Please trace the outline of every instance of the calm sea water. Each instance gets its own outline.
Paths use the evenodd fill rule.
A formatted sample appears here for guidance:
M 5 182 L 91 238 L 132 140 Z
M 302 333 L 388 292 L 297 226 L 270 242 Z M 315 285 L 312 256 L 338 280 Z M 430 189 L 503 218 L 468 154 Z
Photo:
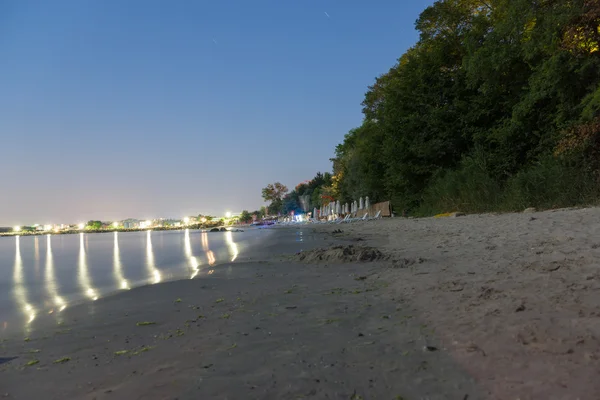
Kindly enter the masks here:
M 256 230 L 241 232 L 211 233 L 186 230 L 182 231 L 155 231 L 120 233 L 32 236 L 0 238 L 0 333 L 11 325 L 33 329 L 42 315 L 53 314 L 57 316 L 67 308 L 83 301 L 94 301 L 113 292 L 176 279 L 191 279 L 212 273 L 213 267 L 219 264 L 235 262 L 246 250 L 259 245 L 273 233 Z

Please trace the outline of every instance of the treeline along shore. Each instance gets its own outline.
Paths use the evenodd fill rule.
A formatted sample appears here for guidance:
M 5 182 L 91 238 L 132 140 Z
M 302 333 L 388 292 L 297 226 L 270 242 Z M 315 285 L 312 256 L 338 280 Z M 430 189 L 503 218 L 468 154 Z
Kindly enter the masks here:
M 336 147 L 332 173 L 318 176 L 284 197 L 267 194 L 266 199 L 274 202 L 271 212 L 297 209 L 304 195 L 323 204 L 331 200 L 347 203 L 367 195 L 374 202 L 391 200 L 396 215 L 431 215 L 453 211 L 472 212 L 515 211 L 533 207 L 544 209 L 597 203 L 600 195 L 600 3 L 596 0 L 546 0 L 439 0 L 423 11 L 416 22 L 420 40 L 368 88 L 363 100 L 363 123 L 346 134 L 342 143 Z

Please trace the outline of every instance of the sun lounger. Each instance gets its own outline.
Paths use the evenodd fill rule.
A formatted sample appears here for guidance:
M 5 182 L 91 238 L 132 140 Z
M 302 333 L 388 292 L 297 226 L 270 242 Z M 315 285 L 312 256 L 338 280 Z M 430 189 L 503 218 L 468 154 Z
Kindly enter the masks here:
M 373 220 L 380 219 L 381 217 L 381 211 L 378 211 L 375 215 L 374 217 L 370 218 L 367 219 L 369 220 Z
M 347 214 L 344 218 L 337 221 L 338 224 L 348 222 L 348 221 L 350 218 L 350 214 Z
M 369 219 L 368 216 L 370 214 L 366 213 L 361 217 L 353 218 L 352 218 L 347 221 L 351 223 L 352 222 L 365 221 Z

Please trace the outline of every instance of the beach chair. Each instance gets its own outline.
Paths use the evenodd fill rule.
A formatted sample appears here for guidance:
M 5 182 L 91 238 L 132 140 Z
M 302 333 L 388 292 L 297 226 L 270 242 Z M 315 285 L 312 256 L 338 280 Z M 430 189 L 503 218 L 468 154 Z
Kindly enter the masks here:
M 337 222 L 338 224 L 343 223 L 347 223 L 350 218 L 350 214 L 348 214 L 342 219 L 341 219 Z
M 354 218 L 348 220 L 348 222 L 353 222 L 364 221 L 368 220 L 368 213 L 365 213 L 362 217 Z
M 370 218 L 367 219 L 369 220 L 376 220 L 381 218 L 381 210 L 377 212 L 374 217 Z

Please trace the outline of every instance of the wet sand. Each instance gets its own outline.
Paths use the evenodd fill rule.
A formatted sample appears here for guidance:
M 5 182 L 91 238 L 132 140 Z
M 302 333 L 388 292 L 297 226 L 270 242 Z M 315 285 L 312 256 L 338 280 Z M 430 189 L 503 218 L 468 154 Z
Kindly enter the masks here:
M 281 255 L 299 247 L 274 242 L 250 260 L 202 271 L 198 278 L 139 288 L 65 310 L 64 324 L 51 324 L 27 337 L 16 335 L 0 345 L 0 357 L 18 357 L 0 365 L 0 396 L 11 399 L 302 399 L 483 399 L 474 383 L 436 338 L 435 327 L 424 322 L 409 296 L 392 286 L 387 274 L 397 272 L 392 261 L 366 262 L 300 262 L 298 256 Z M 324 234 L 302 248 L 333 245 L 332 235 Z M 279 236 L 299 233 L 293 228 L 285 228 Z M 314 229 L 308 226 L 301 231 L 309 236 Z

